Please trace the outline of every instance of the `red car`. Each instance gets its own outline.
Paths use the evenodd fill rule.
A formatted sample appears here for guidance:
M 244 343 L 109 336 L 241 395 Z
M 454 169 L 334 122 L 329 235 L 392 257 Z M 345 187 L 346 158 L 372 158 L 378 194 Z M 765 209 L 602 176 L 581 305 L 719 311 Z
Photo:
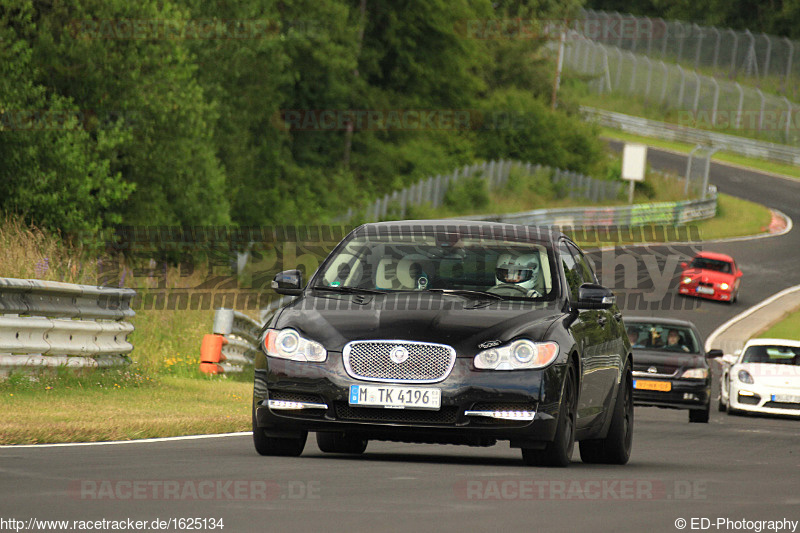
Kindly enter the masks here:
M 730 256 L 724 254 L 711 252 L 700 252 L 692 259 L 691 263 L 681 262 L 682 272 L 679 288 L 679 293 L 683 295 L 694 296 L 732 303 L 736 301 L 738 295 L 742 273 Z

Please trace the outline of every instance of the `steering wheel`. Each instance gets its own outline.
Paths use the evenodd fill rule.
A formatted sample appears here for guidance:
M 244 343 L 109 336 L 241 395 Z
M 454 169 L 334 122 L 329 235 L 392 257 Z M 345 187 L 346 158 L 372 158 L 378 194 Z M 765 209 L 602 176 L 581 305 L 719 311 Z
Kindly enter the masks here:
M 529 290 L 517 285 L 511 284 L 500 284 L 486 290 L 486 292 L 499 295 L 510 296 L 517 296 L 521 295 L 527 297 Z

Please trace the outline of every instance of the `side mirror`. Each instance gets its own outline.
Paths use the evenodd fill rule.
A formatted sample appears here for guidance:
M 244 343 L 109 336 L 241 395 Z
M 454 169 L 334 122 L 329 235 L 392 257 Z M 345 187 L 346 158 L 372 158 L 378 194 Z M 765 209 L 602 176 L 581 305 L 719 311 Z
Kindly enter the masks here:
M 707 359 L 711 359 L 723 357 L 724 354 L 723 354 L 722 350 L 718 349 L 712 349 L 707 352 L 706 353 L 706 357 Z
M 279 294 L 296 296 L 302 294 L 302 273 L 298 270 L 287 270 L 279 273 L 275 276 L 271 284 L 271 288 L 275 290 Z
M 608 309 L 614 305 L 616 301 L 616 297 L 611 290 L 601 285 L 585 283 L 579 287 L 578 294 L 578 301 L 575 305 L 581 309 Z
M 682 269 L 687 269 L 688 267 L 688 263 L 684 261 L 685 262 L 681 262 L 680 265 Z
M 735 277 L 738 278 L 742 277 L 743 274 L 741 270 L 737 270 Z

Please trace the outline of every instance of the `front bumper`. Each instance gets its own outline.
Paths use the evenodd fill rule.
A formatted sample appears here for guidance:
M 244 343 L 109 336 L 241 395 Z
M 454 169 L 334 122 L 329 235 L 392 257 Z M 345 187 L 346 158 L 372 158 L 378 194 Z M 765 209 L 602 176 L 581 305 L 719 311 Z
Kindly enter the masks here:
M 783 389 L 772 387 L 760 386 L 756 384 L 731 383 L 729 394 L 729 407 L 735 410 L 759 413 L 800 417 L 800 401 L 794 402 L 776 401 L 775 395 L 790 395 L 800 399 L 800 390 L 794 389 Z
M 710 294 L 697 292 L 697 285 L 688 284 L 688 285 L 681 284 L 679 287 L 679 294 L 687 296 L 692 296 L 707 299 L 718 301 L 731 301 L 733 297 L 733 291 L 730 287 L 728 290 L 723 290 L 717 286 L 713 287 L 713 293 Z
M 641 376 L 634 376 L 634 384 L 638 381 L 651 381 L 670 384 L 670 391 L 661 391 L 647 390 L 634 388 L 633 394 L 634 404 L 642 406 L 652 406 L 681 409 L 695 410 L 708 409 L 711 394 L 710 380 L 699 379 L 695 380 L 687 379 L 670 379 L 662 378 L 658 379 Z
M 441 406 L 439 410 L 402 409 L 354 406 L 349 403 L 350 385 L 376 385 L 376 383 L 354 379 L 346 373 L 340 354 L 331 352 L 326 362 L 321 364 L 304 363 L 267 358 L 266 368 L 256 368 L 254 394 L 254 422 L 271 437 L 292 436 L 305 431 L 331 431 L 358 434 L 370 439 L 465 444 L 490 444 L 497 440 L 509 440 L 514 445 L 527 447 L 550 441 L 554 438 L 560 403 L 561 386 L 565 373 L 565 365 L 554 365 L 542 370 L 512 371 L 479 371 L 472 369 L 472 358 L 458 358 L 452 371 L 446 379 L 437 383 L 413 386 L 417 388 L 435 388 L 441 390 Z

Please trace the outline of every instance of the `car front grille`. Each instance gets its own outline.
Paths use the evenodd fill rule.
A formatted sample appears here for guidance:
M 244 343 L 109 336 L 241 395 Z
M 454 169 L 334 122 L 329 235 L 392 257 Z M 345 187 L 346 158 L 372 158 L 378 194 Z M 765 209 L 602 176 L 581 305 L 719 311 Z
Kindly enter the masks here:
M 444 407 L 438 410 L 387 409 L 377 408 L 354 407 L 342 402 L 335 402 L 335 409 L 336 415 L 339 420 L 402 424 L 454 425 L 457 420 L 458 408 L 452 406 Z
M 452 347 L 440 344 L 405 341 L 378 340 L 354 341 L 347 344 L 343 351 L 344 364 L 349 375 L 354 378 L 371 381 L 386 381 L 408 383 L 431 383 L 444 380 L 450 373 L 455 363 L 456 353 Z M 399 351 L 402 357 L 396 357 Z M 393 351 L 395 356 L 393 361 Z

